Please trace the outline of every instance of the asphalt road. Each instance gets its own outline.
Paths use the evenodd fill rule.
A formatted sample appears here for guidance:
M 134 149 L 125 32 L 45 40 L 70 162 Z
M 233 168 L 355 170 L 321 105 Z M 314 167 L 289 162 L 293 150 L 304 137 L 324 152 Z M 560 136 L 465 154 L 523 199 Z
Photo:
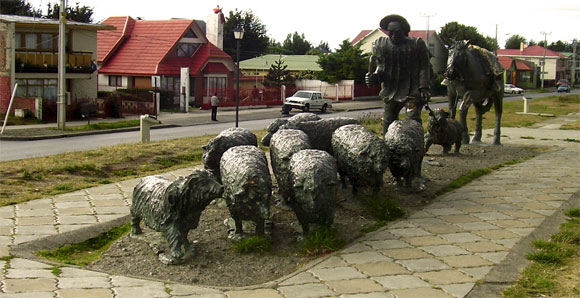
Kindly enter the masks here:
M 6 161 L 53 155 L 61 153 L 95 149 L 100 147 L 109 146 L 127 143 L 137 143 L 140 139 L 140 131 L 132 131 L 130 132 L 123 132 L 94 135 L 42 140 L 30 141 L 14 141 L 0 140 L 0 161 Z M 223 130 L 234 126 L 234 122 L 227 120 L 232 118 L 221 117 L 220 122 L 190 126 L 176 127 L 151 130 L 151 141 L 156 141 L 173 139 L 211 134 L 217 134 Z M 239 126 L 253 130 L 265 129 L 272 120 L 276 118 L 280 118 L 279 108 L 270 108 L 268 112 L 268 119 L 248 120 L 239 122 Z M 370 110 L 362 110 L 342 112 L 329 112 L 325 114 L 320 114 L 322 118 L 343 116 L 357 118 L 364 114 L 373 113 L 382 113 L 382 109 L 372 109 Z M 521 96 L 506 96 L 503 101 L 521 100 Z M 531 98 L 542 96 L 549 96 L 551 93 L 544 93 L 540 95 L 534 94 L 526 94 L 526 97 Z M 447 103 L 442 103 L 438 104 L 431 104 L 432 108 L 443 107 L 447 107 Z

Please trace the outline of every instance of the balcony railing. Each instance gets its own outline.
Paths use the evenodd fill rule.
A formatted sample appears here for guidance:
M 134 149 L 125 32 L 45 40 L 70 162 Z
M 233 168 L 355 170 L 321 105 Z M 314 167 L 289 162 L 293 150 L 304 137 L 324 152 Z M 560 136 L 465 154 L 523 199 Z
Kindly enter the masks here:
M 32 51 L 16 51 L 15 55 L 16 63 L 15 67 L 17 72 L 22 73 L 31 73 L 46 72 L 50 73 L 58 71 L 58 52 Z M 66 72 L 77 73 L 91 73 L 95 71 L 92 60 L 92 53 L 88 52 L 71 52 L 66 54 Z

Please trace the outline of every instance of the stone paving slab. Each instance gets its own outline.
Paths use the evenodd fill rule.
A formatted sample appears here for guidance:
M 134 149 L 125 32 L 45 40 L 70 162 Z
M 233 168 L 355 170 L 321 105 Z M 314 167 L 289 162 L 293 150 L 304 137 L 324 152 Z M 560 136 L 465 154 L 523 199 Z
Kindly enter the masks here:
M 554 215 L 562 212 L 561 207 L 579 190 L 580 172 L 580 145 L 554 141 L 561 148 L 515 165 L 505 167 L 479 178 L 466 186 L 435 199 L 431 205 L 413 211 L 407 218 L 388 225 L 314 264 L 271 284 L 241 289 L 217 289 L 119 276 L 72 267 L 64 266 L 56 271 L 52 265 L 16 257 L 0 260 L 0 297 L 176 297 L 351 297 L 466 297 L 470 291 L 509 258 L 519 243 Z M 117 219 L 128 214 L 132 189 L 139 179 L 134 179 L 48 198 L 0 208 L 0 257 L 8 256 L 19 244 Z M 528 144 L 528 139 L 518 139 L 517 135 L 533 135 L 526 131 L 507 129 L 502 133 L 510 136 L 506 142 Z M 172 179 L 193 169 L 183 169 L 163 175 Z

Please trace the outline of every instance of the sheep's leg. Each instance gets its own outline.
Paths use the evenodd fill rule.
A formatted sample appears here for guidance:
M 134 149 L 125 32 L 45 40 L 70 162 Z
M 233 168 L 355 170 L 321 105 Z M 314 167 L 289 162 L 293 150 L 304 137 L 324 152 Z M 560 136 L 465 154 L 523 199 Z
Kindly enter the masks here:
M 138 216 L 132 216 L 131 223 L 131 234 L 134 235 L 142 234 L 142 229 L 141 231 L 140 224 L 141 218 Z
M 235 229 L 234 233 L 237 235 L 242 235 L 243 233 L 243 224 L 242 220 L 237 218 L 238 217 L 233 217 L 235 224 Z
M 262 219 L 260 219 L 256 221 L 256 228 L 255 233 L 258 235 L 264 235 L 265 231 L 265 221 Z
M 447 144 L 443 145 L 443 154 L 447 155 L 451 149 L 451 144 Z
M 166 239 L 168 241 L 170 250 L 169 254 L 163 253 L 159 254 L 159 260 L 166 264 L 176 264 L 181 262 L 184 255 L 181 249 L 183 236 L 180 231 L 179 228 L 173 225 L 161 231 L 163 235 Z

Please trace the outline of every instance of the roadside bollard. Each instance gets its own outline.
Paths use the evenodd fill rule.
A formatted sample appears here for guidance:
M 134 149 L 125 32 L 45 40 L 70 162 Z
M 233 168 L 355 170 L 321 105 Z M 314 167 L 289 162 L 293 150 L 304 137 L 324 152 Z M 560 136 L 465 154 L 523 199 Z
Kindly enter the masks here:
M 159 124 L 161 122 L 155 118 L 154 117 L 147 114 L 145 115 L 141 115 L 140 118 L 140 131 L 141 143 L 145 143 L 150 141 L 150 127 L 155 124 Z
M 528 99 L 524 96 L 522 96 L 522 100 L 524 101 L 524 109 L 523 113 L 525 114 L 529 113 L 529 104 Z

